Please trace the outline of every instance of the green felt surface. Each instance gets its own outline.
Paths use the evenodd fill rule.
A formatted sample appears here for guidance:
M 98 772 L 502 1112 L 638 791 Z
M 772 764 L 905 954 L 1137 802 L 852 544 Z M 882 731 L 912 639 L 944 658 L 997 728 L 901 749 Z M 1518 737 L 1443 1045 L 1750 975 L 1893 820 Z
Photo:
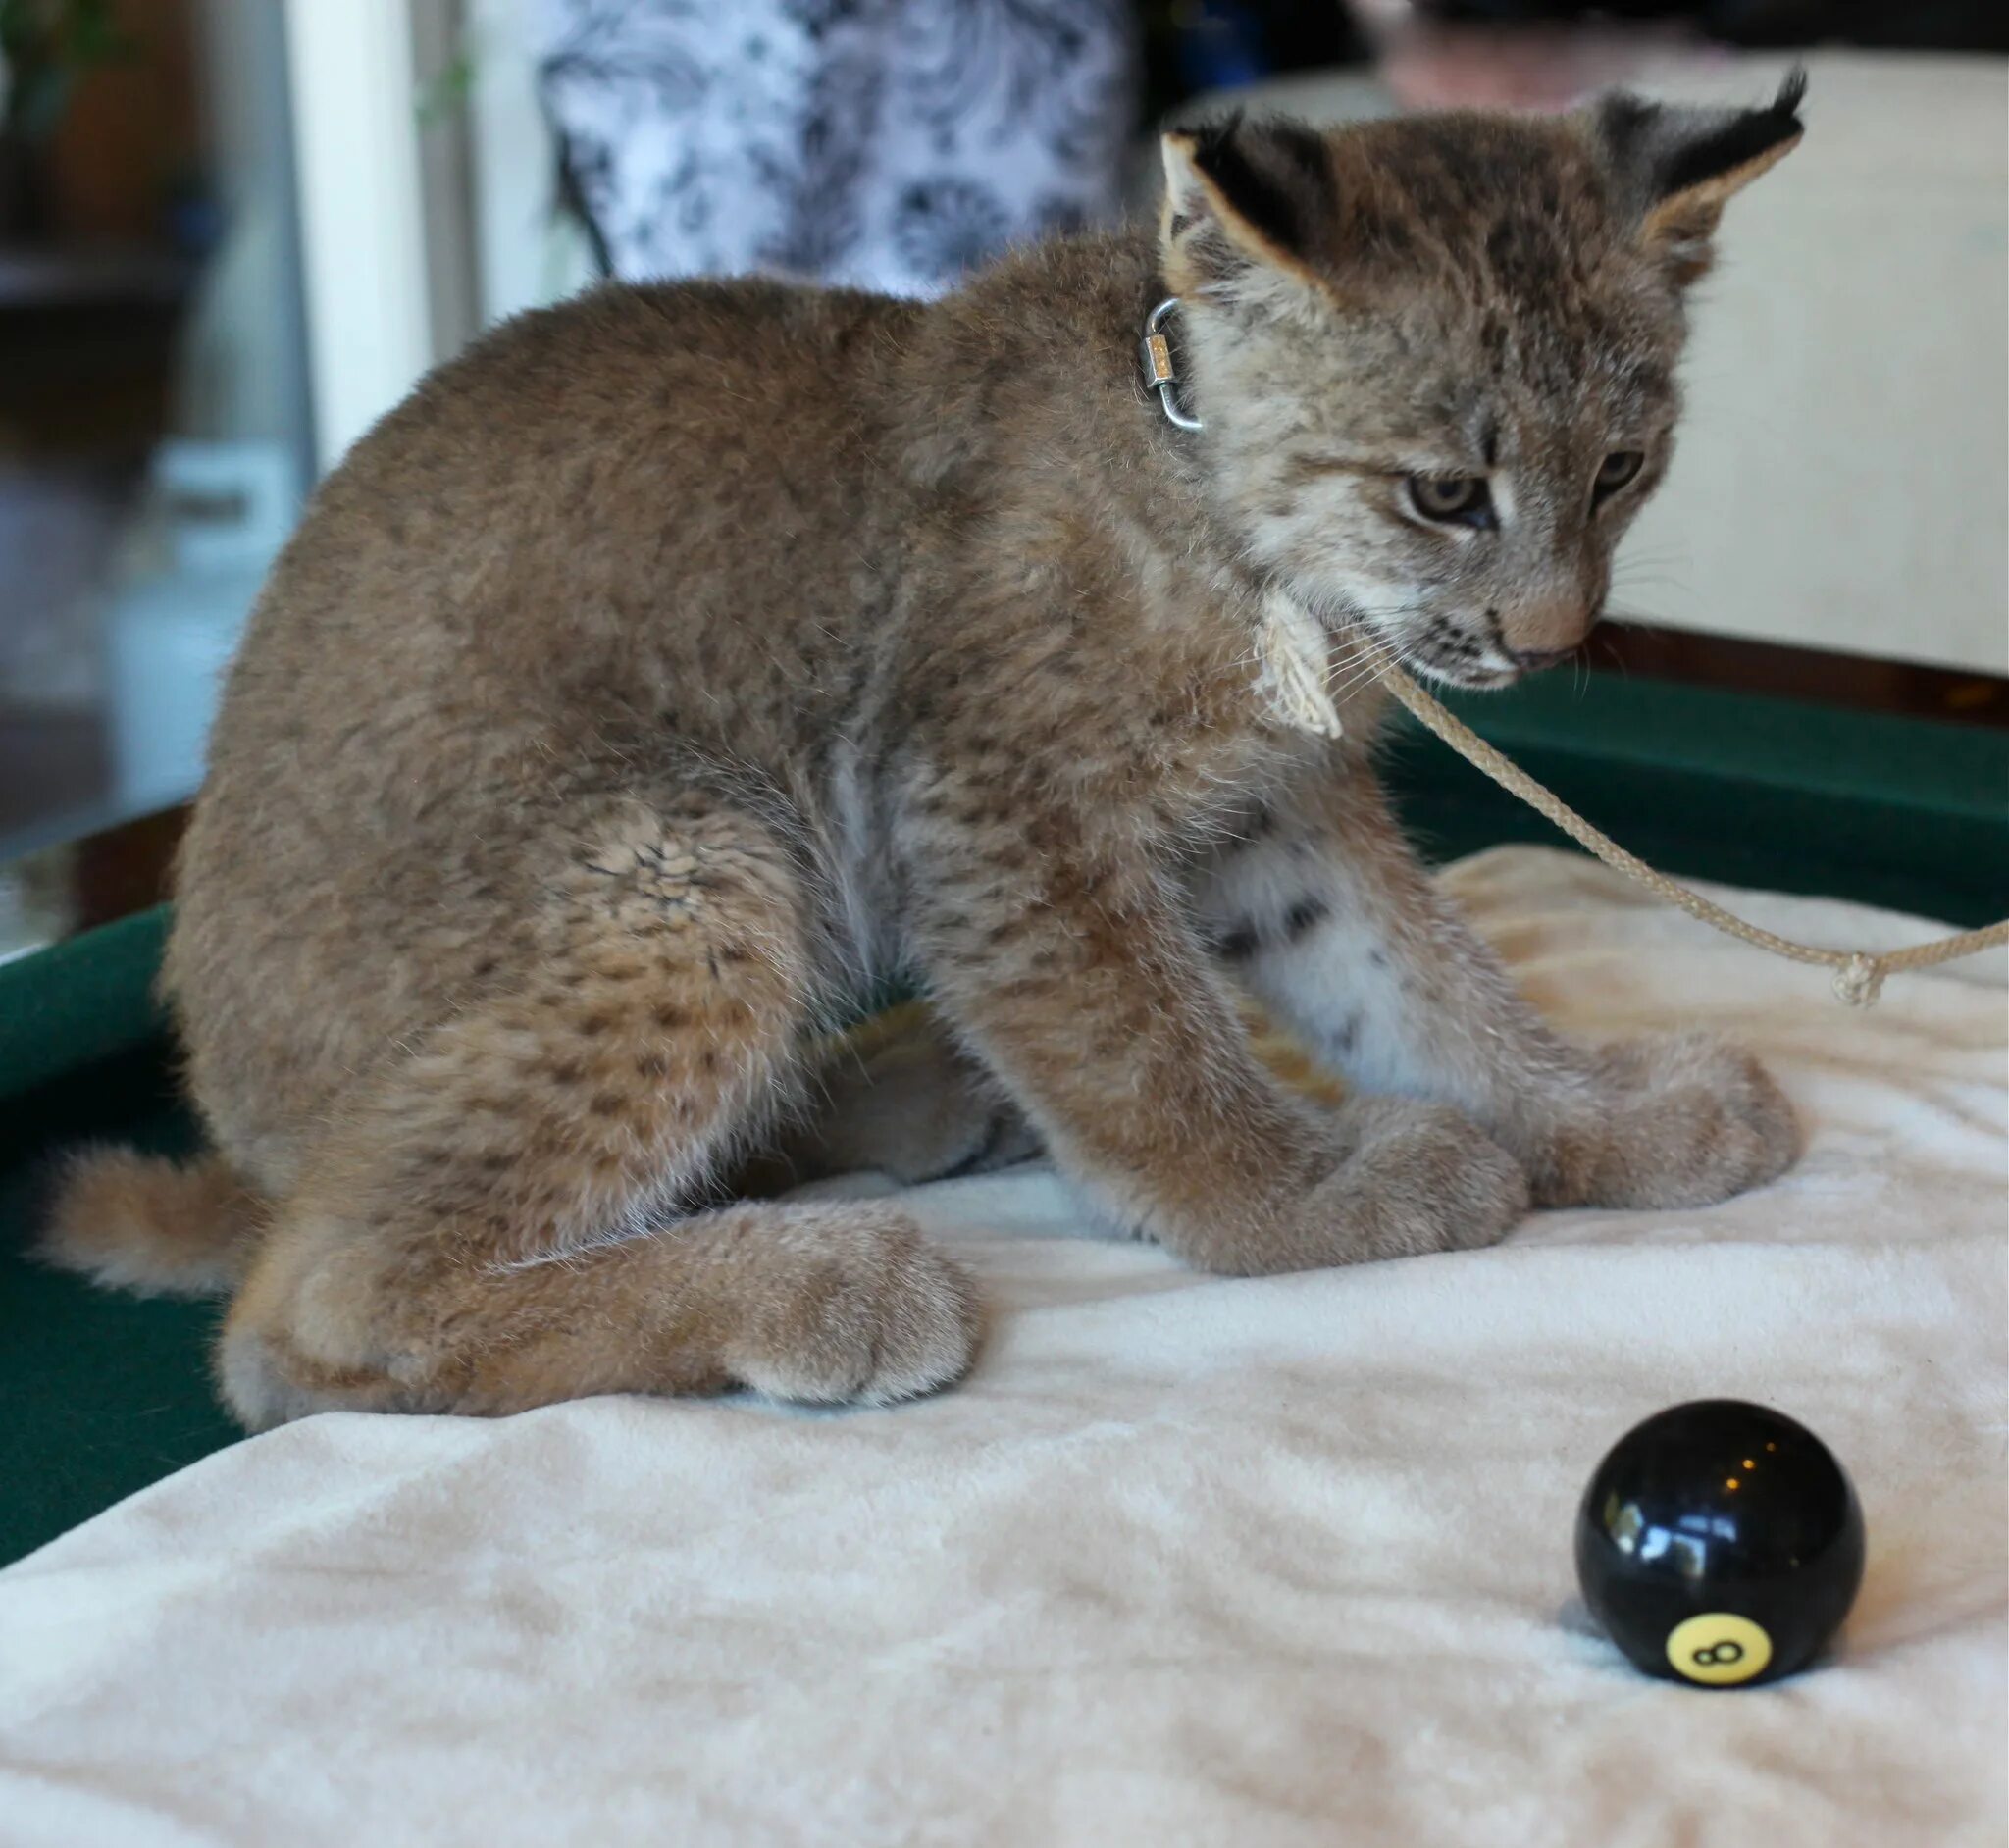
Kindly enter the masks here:
M 152 997 L 167 926 L 167 907 L 156 907 L 28 956 L 0 965 L 0 1101 L 27 1094 L 46 1082 L 158 1040 L 167 1025 Z
M 102 1291 L 29 1261 L 26 1247 L 57 1153 L 82 1140 L 114 1138 L 169 1154 L 193 1147 L 193 1126 L 174 1103 L 164 1045 L 157 1041 L 77 1069 L 0 1104 L 0 1563 L 20 1556 L 117 1501 L 228 1443 L 239 1435 L 211 1393 L 206 1372 L 207 1340 L 219 1313 L 216 1304 L 138 1299 Z
M 1467 718 L 1590 818 L 1666 871 L 1761 887 L 1835 895 L 1975 924 L 2009 912 L 2009 735 L 1843 713 L 1773 700 L 1593 676 L 1583 687 L 1553 675 L 1504 696 L 1457 702 Z M 85 1139 L 115 1140 L 172 1153 L 193 1146 L 192 1126 L 173 1099 L 167 1049 L 150 994 L 166 921 L 154 911 L 0 968 L 0 1561 L 17 1557 L 236 1436 L 212 1396 L 206 1368 L 216 1305 L 117 1297 L 33 1264 L 26 1255 L 40 1192 L 59 1151 Z M 1434 860 L 1503 842 L 1557 840 L 1549 826 L 1432 740 L 1413 734 L 1392 746 L 1388 767 L 1406 820 Z
M 1841 897 L 1972 926 L 2009 915 L 2009 733 L 1805 705 L 1772 698 L 1594 674 L 1577 681 L 1562 672 L 1537 678 L 1504 695 L 1448 700 L 1474 728 L 1629 849 L 1669 872 L 1774 890 Z M 1549 824 L 1436 742 L 1412 731 L 1396 746 L 1394 775 L 1411 824 L 1452 855 L 1496 841 L 1559 841 Z

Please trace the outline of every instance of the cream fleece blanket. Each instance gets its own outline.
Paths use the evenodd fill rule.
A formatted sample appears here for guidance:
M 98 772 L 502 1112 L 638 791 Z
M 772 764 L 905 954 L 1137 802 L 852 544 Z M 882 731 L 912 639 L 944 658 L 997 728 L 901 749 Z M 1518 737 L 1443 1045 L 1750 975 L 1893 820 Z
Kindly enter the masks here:
M 2005 1826 L 2005 970 L 2000 960 L 1897 980 L 1870 1014 L 1833 1004 L 1823 973 L 1778 965 L 1646 902 L 1585 860 L 1523 848 L 1465 862 L 1446 879 L 1546 1007 L 1576 1031 L 1619 1034 L 1701 1022 L 1735 1030 L 1770 1057 L 1812 1129 L 1806 1159 L 1779 1185 L 1708 1212 L 1542 1216 L 1498 1250 L 1256 1282 L 1196 1277 L 1155 1251 L 1088 1240 L 1059 1186 L 1038 1169 L 922 1191 L 914 1206 L 986 1274 L 998 1314 L 975 1376 L 940 1400 L 892 1411 L 804 1416 L 754 1404 L 595 1400 L 496 1422 L 324 1415 L 208 1458 L 0 1574 L 0 1838 L 9 1848 L 211 1844 L 1311 1844 L 1759 1848 L 2001 1844 Z M 1703 1394 L 1759 1398 L 1813 1424 L 1852 1468 L 1871 1534 L 1868 1578 L 1837 1661 L 1777 1688 L 1709 1693 L 1641 1679 L 1585 1623 L 1571 1575 L 1571 1519 L 1582 1480 L 1612 1438 L 1655 1408 Z M 1756 916 L 1798 935 L 1887 947 L 1925 927 L 1844 906 L 1743 897 Z

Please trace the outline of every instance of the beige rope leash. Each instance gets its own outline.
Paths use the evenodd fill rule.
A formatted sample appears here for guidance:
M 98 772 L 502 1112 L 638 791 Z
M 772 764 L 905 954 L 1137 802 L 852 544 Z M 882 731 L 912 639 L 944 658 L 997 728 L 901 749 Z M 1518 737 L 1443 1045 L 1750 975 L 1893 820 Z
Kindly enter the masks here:
M 1935 965 L 2009 942 L 2009 918 L 1982 928 L 1884 952 L 1848 951 L 1801 944 L 1750 924 L 1658 871 L 1608 838 L 1464 724 L 1397 666 L 1381 667 L 1379 676 L 1397 699 L 1423 725 L 1471 763 L 1604 861 L 1663 898 L 1724 933 L 1792 961 L 1834 969 L 1833 988 L 1838 998 L 1855 1006 L 1873 1005 L 1887 975 Z

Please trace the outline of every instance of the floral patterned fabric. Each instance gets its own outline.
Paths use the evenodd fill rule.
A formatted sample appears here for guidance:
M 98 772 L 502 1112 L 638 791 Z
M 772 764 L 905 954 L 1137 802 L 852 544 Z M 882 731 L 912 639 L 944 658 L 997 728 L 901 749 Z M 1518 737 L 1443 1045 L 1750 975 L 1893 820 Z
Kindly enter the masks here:
M 541 91 L 560 137 L 567 178 L 612 273 L 625 278 L 767 272 L 913 295 L 937 292 L 1012 242 L 1116 215 L 1120 161 L 1136 109 L 1134 36 L 1124 0 L 539 0 L 535 23 Z

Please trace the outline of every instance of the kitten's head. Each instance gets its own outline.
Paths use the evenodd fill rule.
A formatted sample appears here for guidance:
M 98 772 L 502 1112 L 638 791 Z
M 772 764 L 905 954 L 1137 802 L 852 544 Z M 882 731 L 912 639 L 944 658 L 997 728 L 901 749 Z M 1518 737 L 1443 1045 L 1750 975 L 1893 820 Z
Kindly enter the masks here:
M 1445 115 L 1360 125 L 1321 134 L 1296 125 L 1229 123 L 1163 140 L 1168 182 L 1161 229 L 1164 280 L 1179 297 L 1184 385 L 1215 494 L 1258 567 L 1283 581 L 1334 627 L 1355 619 L 1423 671 L 1466 685 L 1498 685 L 1576 648 L 1596 620 L 1608 589 L 1612 548 L 1666 469 L 1679 400 L 1674 372 L 1684 335 L 1683 291 L 1706 268 L 1722 204 L 1797 143 L 1802 83 L 1796 74 L 1768 108 L 1745 111 L 1670 110 L 1619 94 L 1564 118 Z

